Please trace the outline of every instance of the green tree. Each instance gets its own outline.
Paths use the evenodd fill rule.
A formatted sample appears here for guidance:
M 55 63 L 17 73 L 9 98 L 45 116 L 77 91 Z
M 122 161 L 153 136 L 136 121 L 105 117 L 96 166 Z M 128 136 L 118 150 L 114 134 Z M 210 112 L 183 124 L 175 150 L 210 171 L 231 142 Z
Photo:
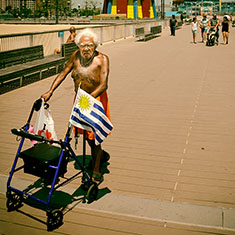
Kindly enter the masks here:
M 85 1 L 85 6 L 84 8 L 80 10 L 80 15 L 83 16 L 89 16 L 96 15 L 100 13 L 100 9 L 97 9 L 97 2 L 95 1 L 89 0 L 91 1 Z

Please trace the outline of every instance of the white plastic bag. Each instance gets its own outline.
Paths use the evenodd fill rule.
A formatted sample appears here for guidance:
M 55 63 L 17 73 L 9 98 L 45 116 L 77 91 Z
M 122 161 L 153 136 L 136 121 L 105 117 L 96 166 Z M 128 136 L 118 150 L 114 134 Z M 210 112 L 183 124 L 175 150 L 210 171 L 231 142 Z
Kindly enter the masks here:
M 34 130 L 37 135 L 43 136 L 48 139 L 53 140 L 57 140 L 56 132 L 55 131 L 54 126 L 54 122 L 51 115 L 49 110 L 44 108 L 44 99 L 42 99 L 42 104 L 37 116 L 36 122 Z

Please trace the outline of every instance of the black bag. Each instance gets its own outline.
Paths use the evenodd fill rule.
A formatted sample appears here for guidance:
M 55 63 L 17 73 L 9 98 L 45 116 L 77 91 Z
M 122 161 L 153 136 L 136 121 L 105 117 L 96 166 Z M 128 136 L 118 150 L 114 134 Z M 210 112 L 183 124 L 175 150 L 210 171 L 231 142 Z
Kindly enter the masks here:
M 57 165 L 58 165 L 59 159 L 62 149 L 58 147 L 44 143 L 40 143 L 20 153 L 19 156 L 23 159 L 24 163 L 24 172 L 30 174 L 46 179 L 52 180 L 55 174 Z M 63 176 L 67 171 L 68 156 L 68 152 L 66 151 L 65 151 L 62 159 L 59 171 L 58 176 Z

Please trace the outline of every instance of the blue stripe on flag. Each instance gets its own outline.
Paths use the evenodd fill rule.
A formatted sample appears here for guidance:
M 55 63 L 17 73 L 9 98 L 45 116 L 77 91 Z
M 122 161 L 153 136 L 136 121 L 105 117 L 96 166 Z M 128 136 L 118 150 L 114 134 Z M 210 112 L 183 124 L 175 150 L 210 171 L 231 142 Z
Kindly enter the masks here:
M 96 139 L 99 143 L 102 143 L 103 141 L 97 134 L 95 131 L 95 129 L 90 125 L 80 120 L 76 117 L 72 115 L 71 117 L 71 121 L 72 120 L 82 125 L 84 125 L 90 127 L 92 129 Z
M 101 125 L 99 125 L 83 114 L 82 114 L 78 108 L 74 108 L 74 111 L 78 113 L 80 117 L 84 120 L 89 124 L 94 127 L 101 132 L 101 134 L 105 137 L 107 137 L 108 133 L 105 132 L 100 126 Z
M 99 120 L 105 127 L 111 131 L 112 130 L 112 126 L 111 126 L 99 115 L 93 111 L 91 111 L 90 115 L 91 115 Z
M 94 129 L 95 128 L 92 128 L 93 127 L 88 124 L 78 119 L 76 116 L 72 115 L 70 119 L 80 124 L 91 128 Z
M 93 107 L 97 109 L 103 113 L 105 116 L 106 114 L 104 110 L 103 107 L 99 106 L 98 104 L 94 103 Z

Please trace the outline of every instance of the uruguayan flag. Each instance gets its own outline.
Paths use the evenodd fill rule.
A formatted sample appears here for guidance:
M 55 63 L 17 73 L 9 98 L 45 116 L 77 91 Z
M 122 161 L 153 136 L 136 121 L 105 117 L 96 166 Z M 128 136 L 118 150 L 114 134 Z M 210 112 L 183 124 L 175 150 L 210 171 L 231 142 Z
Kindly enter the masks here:
M 80 88 L 79 87 L 76 98 L 71 115 L 70 119 L 70 123 L 75 126 L 82 129 L 91 131 L 94 133 L 95 137 L 95 144 L 97 145 L 103 142 L 103 141 L 113 129 L 113 125 L 107 117 L 104 110 L 102 103 Z

